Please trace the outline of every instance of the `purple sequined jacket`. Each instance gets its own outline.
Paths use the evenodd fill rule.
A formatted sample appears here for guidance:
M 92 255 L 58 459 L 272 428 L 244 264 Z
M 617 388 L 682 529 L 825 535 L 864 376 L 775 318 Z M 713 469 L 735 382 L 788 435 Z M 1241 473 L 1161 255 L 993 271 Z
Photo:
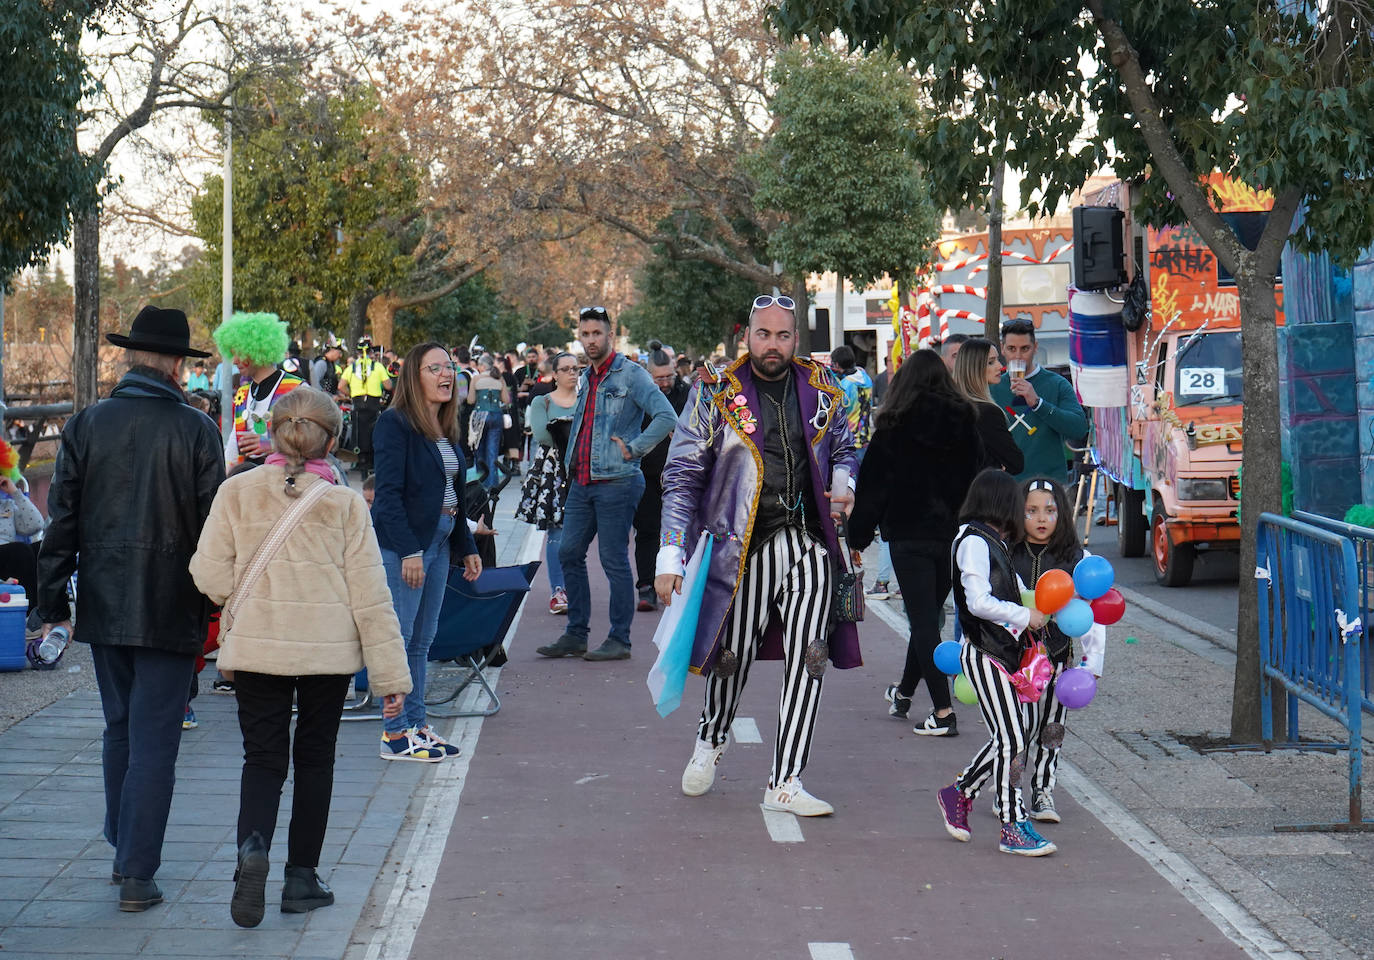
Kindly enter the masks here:
M 713 536 L 714 542 L 690 666 L 694 673 L 709 673 L 716 661 L 742 575 L 759 502 L 763 461 L 756 443 L 752 411 L 758 409 L 759 398 L 747 355 L 724 369 L 717 380 L 704 380 L 695 385 L 675 428 L 663 476 L 662 542 L 693 551 L 703 529 Z M 858 461 L 844 411 L 843 392 L 829 370 L 810 360 L 794 359 L 792 366 L 806 440 L 811 454 L 809 465 L 815 502 L 821 507 L 825 549 L 838 564 L 841 553 L 837 533 L 825 504 L 833 468 L 842 467 L 857 475 Z M 838 669 L 861 666 L 857 629 L 853 623 L 838 624 L 829 638 L 829 659 Z M 760 659 L 781 659 L 783 655 L 781 628 L 775 616 L 766 629 L 757 654 Z

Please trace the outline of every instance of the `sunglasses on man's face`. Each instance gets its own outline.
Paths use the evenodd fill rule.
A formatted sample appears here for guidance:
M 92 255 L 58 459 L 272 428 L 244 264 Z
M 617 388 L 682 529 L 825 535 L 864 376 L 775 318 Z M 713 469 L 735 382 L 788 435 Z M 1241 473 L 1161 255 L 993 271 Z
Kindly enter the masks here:
M 796 305 L 790 297 L 784 296 L 761 295 L 753 301 L 753 309 L 757 310 L 766 308 L 775 305 L 779 306 L 787 310 L 794 310 Z

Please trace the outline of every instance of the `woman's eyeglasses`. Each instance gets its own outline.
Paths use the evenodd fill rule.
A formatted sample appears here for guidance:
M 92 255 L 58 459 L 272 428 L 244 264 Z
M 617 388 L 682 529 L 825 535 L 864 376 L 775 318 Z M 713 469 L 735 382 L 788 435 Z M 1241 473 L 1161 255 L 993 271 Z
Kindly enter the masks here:
M 436 363 L 424 365 L 423 369 L 427 371 L 432 375 L 437 376 L 441 375 L 444 371 L 455 372 L 458 368 L 458 364 L 451 362 L 447 363 Z
M 757 310 L 776 305 L 788 310 L 794 310 L 796 305 L 794 301 L 789 297 L 785 296 L 760 295 L 753 302 L 753 309 Z
M 564 366 L 556 368 L 554 372 L 557 373 L 567 373 L 578 374 L 579 368 L 574 365 L 572 366 Z

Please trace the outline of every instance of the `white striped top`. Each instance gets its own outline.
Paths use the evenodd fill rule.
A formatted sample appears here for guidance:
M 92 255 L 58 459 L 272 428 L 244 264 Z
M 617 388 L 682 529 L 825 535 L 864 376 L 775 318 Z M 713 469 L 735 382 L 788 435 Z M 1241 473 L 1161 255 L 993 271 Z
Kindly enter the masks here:
M 460 467 L 460 460 L 451 443 L 448 439 L 442 438 L 435 441 L 443 462 L 445 475 L 445 492 L 443 504 L 444 509 L 455 509 L 458 505 L 458 495 L 453 480 Z

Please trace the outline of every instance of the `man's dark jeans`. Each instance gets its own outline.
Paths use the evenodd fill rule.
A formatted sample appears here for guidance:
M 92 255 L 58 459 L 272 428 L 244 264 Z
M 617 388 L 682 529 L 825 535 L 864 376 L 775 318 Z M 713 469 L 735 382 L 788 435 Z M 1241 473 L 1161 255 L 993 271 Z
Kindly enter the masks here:
M 631 624 L 635 613 L 634 580 L 630 570 L 629 545 L 631 522 L 645 486 L 644 475 L 637 473 L 629 478 L 586 485 L 571 482 L 565 512 L 559 558 L 563 569 L 569 604 L 567 634 L 585 640 L 589 632 L 590 592 L 586 556 L 592 540 L 597 538 L 600 562 L 610 585 L 610 638 L 629 645 Z
M 92 653 L 106 724 L 103 740 L 103 764 L 106 799 L 105 838 L 116 848 L 113 870 L 129 878 L 152 879 L 161 863 L 161 850 L 175 782 L 175 771 L 189 686 L 195 668 L 195 657 L 144 648 L 92 645 Z

